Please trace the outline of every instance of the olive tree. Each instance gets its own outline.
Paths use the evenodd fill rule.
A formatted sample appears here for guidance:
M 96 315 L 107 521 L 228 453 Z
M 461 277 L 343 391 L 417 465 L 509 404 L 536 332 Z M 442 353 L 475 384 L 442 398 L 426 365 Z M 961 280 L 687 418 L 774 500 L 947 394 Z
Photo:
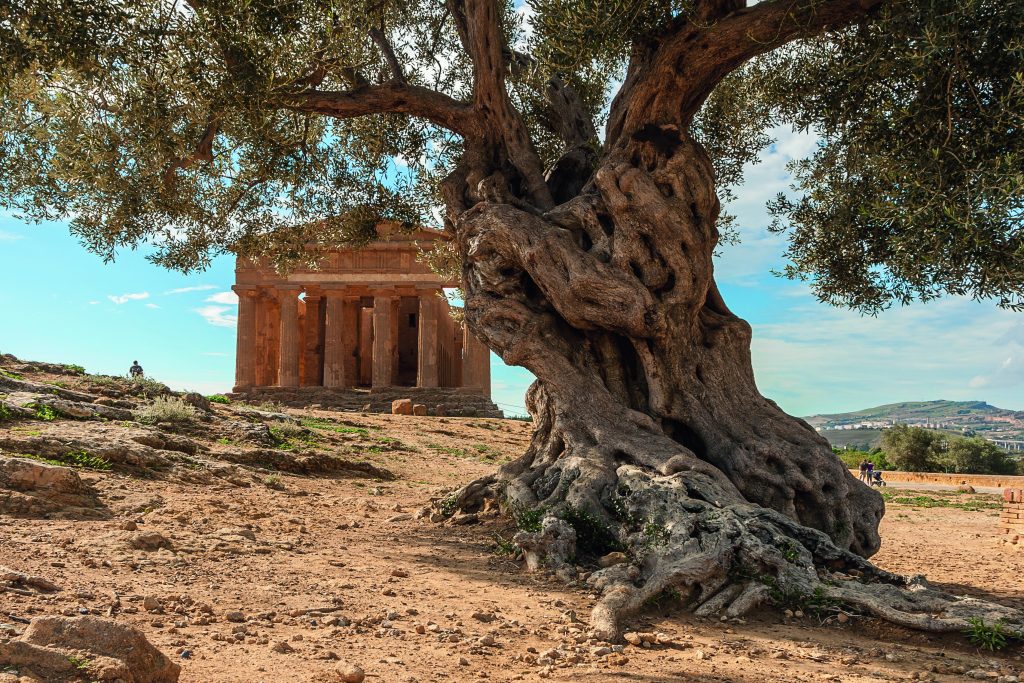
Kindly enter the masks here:
M 436 263 L 461 277 L 468 327 L 507 363 L 527 367 L 537 378 L 526 398 L 534 420 L 533 440 L 523 456 L 455 493 L 444 509 L 474 510 L 493 497 L 517 509 L 545 510 L 552 534 L 558 517 L 582 518 L 613 546 L 628 549 L 633 562 L 595 572 L 589 581 L 602 593 L 591 622 L 602 635 L 617 635 L 624 617 L 667 588 L 679 591 L 697 611 L 737 615 L 771 599 L 800 596 L 840 602 L 919 629 L 960 631 L 974 615 L 1024 629 L 1021 614 L 970 599 L 955 599 L 877 568 L 866 560 L 878 549 L 882 498 L 852 477 L 820 435 L 758 392 L 750 363 L 751 326 L 730 311 L 714 280 L 713 257 L 730 226 L 719 203 L 780 122 L 815 132 L 822 143 L 793 169 L 798 193 L 772 202 L 776 229 L 790 237 L 788 276 L 807 279 L 820 300 L 869 311 L 949 293 L 1024 306 L 1024 235 L 1021 228 L 1024 2 L 1011 0 L 527 0 L 526 9 L 496 0 L 8 0 L 0 6 L 0 195 L 7 206 L 36 219 L 64 218 L 89 249 L 111 259 L 118 247 L 154 243 L 156 263 L 189 271 L 225 249 L 286 263 L 311 257 L 306 242 L 366 242 L 379 219 L 411 226 L 438 216 L 450 241 Z

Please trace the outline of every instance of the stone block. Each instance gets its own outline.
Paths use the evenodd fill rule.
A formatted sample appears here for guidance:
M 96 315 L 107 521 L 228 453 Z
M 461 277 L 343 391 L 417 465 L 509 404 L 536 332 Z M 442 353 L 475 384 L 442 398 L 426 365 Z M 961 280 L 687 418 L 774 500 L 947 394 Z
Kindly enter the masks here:
M 409 415 L 413 414 L 413 403 L 411 399 L 399 399 L 392 401 L 392 414 L 397 415 Z
M 423 416 L 427 415 L 427 409 L 426 405 L 420 404 L 414 404 L 412 414 L 419 416 Z

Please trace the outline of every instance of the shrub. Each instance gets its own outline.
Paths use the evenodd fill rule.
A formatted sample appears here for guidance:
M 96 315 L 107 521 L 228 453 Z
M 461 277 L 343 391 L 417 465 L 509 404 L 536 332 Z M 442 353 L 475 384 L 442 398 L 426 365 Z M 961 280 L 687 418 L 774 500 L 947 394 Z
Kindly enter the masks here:
M 154 424 L 160 422 L 178 423 L 191 421 L 197 417 L 196 409 L 179 398 L 175 397 L 157 397 L 149 404 L 135 411 L 134 415 L 138 422 L 146 424 Z
M 885 453 L 880 449 L 873 449 L 869 452 L 851 448 L 840 449 L 842 448 L 833 447 L 833 451 L 843 462 L 848 468 L 857 469 L 862 461 L 866 460 L 874 465 L 875 469 L 884 471 L 895 469 L 888 460 Z
M 230 399 L 222 394 L 215 394 L 206 397 L 207 400 L 212 403 L 225 404 L 230 404 Z
M 163 383 L 151 378 L 143 377 L 138 377 L 134 378 L 128 377 L 129 389 L 133 394 L 140 394 L 146 397 L 151 397 L 164 395 L 170 393 L 170 389 Z

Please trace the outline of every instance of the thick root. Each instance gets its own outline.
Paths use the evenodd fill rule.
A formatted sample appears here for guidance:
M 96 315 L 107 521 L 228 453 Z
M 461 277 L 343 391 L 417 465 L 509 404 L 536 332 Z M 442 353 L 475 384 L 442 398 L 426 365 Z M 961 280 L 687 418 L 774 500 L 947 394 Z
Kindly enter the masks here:
M 619 469 L 619 498 L 615 505 L 631 520 L 644 520 L 642 534 L 630 533 L 628 524 L 623 528 L 634 563 L 600 570 L 592 574 L 588 582 L 602 593 L 590 623 L 599 636 L 611 640 L 621 636 L 623 621 L 659 594 L 670 589 L 687 599 L 697 615 L 738 617 L 766 603 L 822 610 L 841 606 L 910 628 L 934 632 L 964 632 L 975 619 L 989 625 L 1000 623 L 1005 631 L 1024 638 L 1024 612 L 973 598 L 953 596 L 930 588 L 920 579 L 916 580 L 886 572 L 851 552 L 837 548 L 825 534 L 800 525 L 774 511 L 748 504 L 720 506 L 693 497 L 693 485 L 685 475 L 655 476 L 631 466 Z
M 547 513 L 539 533 L 519 533 L 515 539 L 530 560 L 530 569 L 561 569 L 574 553 L 580 562 L 594 561 L 598 553 L 623 549 L 631 561 L 592 572 L 587 583 L 601 594 L 589 622 L 596 636 L 613 642 L 621 637 L 627 619 L 664 594 L 677 596 L 699 616 L 739 617 L 766 604 L 810 610 L 844 609 L 871 615 L 908 628 L 933 632 L 965 632 L 976 619 L 987 625 L 1000 624 L 1006 633 L 1024 638 L 1024 612 L 974 598 L 953 596 L 930 588 L 923 579 L 897 575 L 878 568 L 860 556 L 839 547 L 824 533 L 804 526 L 775 511 L 745 502 L 734 502 L 717 490 L 714 481 L 690 470 L 665 476 L 637 466 L 621 465 L 615 472 L 615 480 L 596 501 L 601 506 L 584 514 L 566 499 L 581 500 L 572 494 L 575 483 L 594 479 L 577 472 L 567 479 L 572 482 L 541 503 Z M 466 486 L 453 497 L 478 509 L 486 498 L 500 497 L 505 505 L 523 506 L 507 492 L 531 488 L 521 480 L 515 486 L 502 479 L 505 470 Z M 602 528 L 607 548 L 586 547 L 585 540 L 601 539 Z M 527 470 L 525 476 L 535 485 L 540 476 Z M 586 461 L 575 460 L 576 467 L 586 467 Z

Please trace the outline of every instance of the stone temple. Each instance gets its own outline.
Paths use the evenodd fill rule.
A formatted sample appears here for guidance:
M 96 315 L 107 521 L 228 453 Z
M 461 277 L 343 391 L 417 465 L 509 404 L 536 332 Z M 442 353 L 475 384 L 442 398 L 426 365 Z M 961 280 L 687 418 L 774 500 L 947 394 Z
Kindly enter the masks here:
M 235 291 L 239 296 L 235 396 L 301 406 L 319 405 L 326 409 L 389 411 L 393 399 L 406 398 L 427 406 L 428 414 L 502 416 L 491 397 L 489 350 L 452 316 L 442 288 L 459 286 L 444 280 L 417 258 L 420 252 L 430 250 L 443 235 L 435 230 L 419 229 L 410 235 L 384 223 L 377 228 L 379 239 L 361 248 L 339 248 L 326 245 L 309 245 L 324 256 L 317 269 L 298 269 L 282 275 L 268 264 L 237 257 Z

